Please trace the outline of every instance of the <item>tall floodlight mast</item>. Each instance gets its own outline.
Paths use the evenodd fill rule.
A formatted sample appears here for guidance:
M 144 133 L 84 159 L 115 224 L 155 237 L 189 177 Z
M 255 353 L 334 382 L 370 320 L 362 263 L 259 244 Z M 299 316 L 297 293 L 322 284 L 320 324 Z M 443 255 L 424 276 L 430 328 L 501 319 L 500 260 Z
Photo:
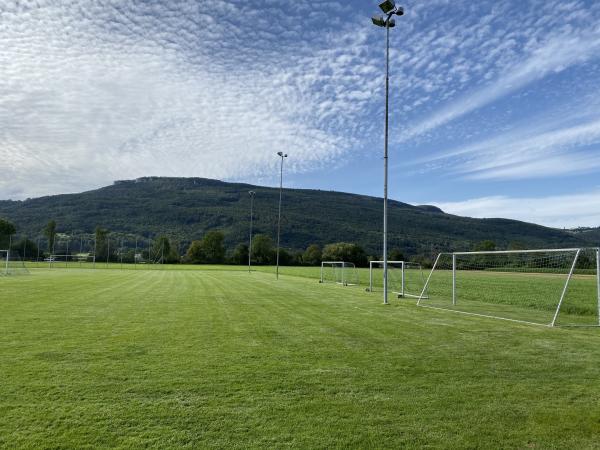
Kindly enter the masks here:
M 249 191 L 250 199 L 250 230 L 249 234 L 248 263 L 248 271 L 251 272 L 251 259 L 252 245 L 253 223 L 253 204 L 255 195 L 255 191 Z
M 388 197 L 388 133 L 389 111 L 389 30 L 395 26 L 395 21 L 392 17 L 395 15 L 401 16 L 405 13 L 403 7 L 396 6 L 394 0 L 387 0 L 378 5 L 387 17 L 377 16 L 372 17 L 373 24 L 379 27 L 384 27 L 386 30 L 386 67 L 385 90 L 385 109 L 384 154 L 384 209 L 383 232 L 383 258 L 384 264 L 383 285 L 383 303 L 388 305 L 388 256 L 387 245 L 388 223 L 388 213 L 387 209 Z
M 281 158 L 280 173 L 280 180 L 279 201 L 278 218 L 277 241 L 277 245 L 276 268 L 276 277 L 278 280 L 279 274 L 279 265 L 280 243 L 281 216 L 282 196 L 282 191 L 283 169 L 283 160 L 289 156 L 280 151 L 276 154 Z

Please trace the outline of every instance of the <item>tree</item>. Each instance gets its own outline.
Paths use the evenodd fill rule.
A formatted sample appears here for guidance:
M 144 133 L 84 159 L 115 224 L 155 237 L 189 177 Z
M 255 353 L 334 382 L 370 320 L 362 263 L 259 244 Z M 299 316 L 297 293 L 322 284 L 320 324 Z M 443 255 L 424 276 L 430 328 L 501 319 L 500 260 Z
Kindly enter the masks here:
M 170 241 L 166 235 L 162 235 L 154 240 L 152 247 L 151 256 L 151 261 L 160 263 L 169 262 L 172 256 L 172 249 Z
M 225 259 L 225 255 L 226 251 L 223 243 L 224 241 L 224 234 L 219 231 L 210 231 L 204 235 L 202 241 L 202 245 L 205 257 L 208 263 L 216 264 L 223 263 Z
M 186 259 L 189 263 L 196 264 L 205 263 L 206 259 L 202 242 L 198 240 L 193 240 L 187 250 L 186 255 Z
M 234 264 L 241 265 L 248 264 L 248 245 L 244 244 L 237 244 L 239 245 L 235 248 L 234 253 L 232 257 L 232 261 Z
M 496 243 L 493 241 L 489 240 L 485 240 L 477 243 L 474 247 L 474 251 L 494 251 L 496 248 Z
M 15 225 L 8 221 L 4 219 L 0 219 L 0 244 L 4 250 L 5 249 L 8 248 L 10 241 L 10 237 L 16 233 L 16 229 Z
M 109 230 L 101 227 L 97 227 L 95 231 L 95 255 L 96 261 L 101 261 L 106 260 L 107 256 L 108 256 L 109 246 L 108 238 L 109 234 Z
M 322 251 L 319 245 L 315 244 L 311 244 L 305 251 L 302 256 L 302 260 L 303 264 L 308 265 L 320 265 L 322 258 Z
M 365 251 L 359 246 L 357 244 L 340 242 L 340 243 L 329 244 L 324 247 L 322 255 L 323 260 L 352 262 L 357 266 L 364 266 L 369 265 Z
M 17 251 L 21 258 L 26 258 L 31 259 L 37 257 L 38 253 L 38 247 L 36 243 L 27 238 L 23 238 L 13 245 L 13 251 Z
M 294 255 L 284 248 L 280 248 L 279 253 L 279 264 L 283 266 L 295 265 L 295 260 Z
M 403 252 L 399 249 L 397 248 L 393 248 L 389 253 L 389 259 L 393 261 L 404 261 L 404 256 Z
M 275 258 L 275 252 L 273 247 L 273 243 L 272 239 L 268 236 L 263 234 L 258 234 L 253 238 L 252 247 L 252 256 L 254 261 L 259 264 L 270 264 L 274 262 Z
M 197 264 L 209 263 L 214 264 L 224 263 L 225 259 L 226 250 L 223 243 L 224 241 L 224 236 L 222 232 L 218 231 L 210 231 L 204 235 L 201 241 L 196 240 L 191 243 L 186 253 L 186 261 Z M 246 259 L 247 257 L 247 249 L 246 251 Z
M 54 251 L 54 246 L 56 234 L 56 223 L 54 220 L 50 220 L 47 224 L 43 230 L 43 235 L 47 238 L 48 244 L 48 251 L 51 255 Z
M 527 246 L 526 245 L 519 241 L 512 241 L 509 243 L 508 250 L 523 250 L 527 249 Z

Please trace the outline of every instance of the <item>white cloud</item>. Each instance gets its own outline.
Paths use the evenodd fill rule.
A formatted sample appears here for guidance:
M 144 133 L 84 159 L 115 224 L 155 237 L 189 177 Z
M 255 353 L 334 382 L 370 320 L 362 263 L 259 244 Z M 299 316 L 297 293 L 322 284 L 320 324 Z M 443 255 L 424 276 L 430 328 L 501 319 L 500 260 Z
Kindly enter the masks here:
M 432 202 L 446 212 L 457 215 L 481 218 L 508 218 L 536 223 L 557 228 L 572 228 L 581 226 L 600 227 L 600 190 L 596 189 L 590 192 L 570 195 L 560 195 L 537 198 L 533 197 L 521 197 L 495 196 L 476 198 L 455 202 Z
M 426 164 L 433 168 L 442 167 L 447 172 L 478 180 L 501 179 L 543 178 L 549 176 L 592 172 L 600 168 L 600 118 L 579 117 L 576 125 L 564 125 L 564 120 L 573 121 L 573 115 L 555 120 L 548 119 L 542 115 L 538 124 L 533 124 L 529 121 L 523 126 L 471 144 L 448 150 L 444 150 L 412 163 L 415 164 Z M 597 104 L 589 109 L 592 114 L 597 114 Z
M 398 142 L 406 141 L 446 124 L 512 93 L 537 80 L 544 78 L 549 74 L 559 72 L 572 65 L 579 64 L 598 57 L 600 48 L 600 30 L 595 30 L 588 35 L 577 35 L 556 37 L 536 49 L 524 60 L 504 68 L 504 73 L 493 82 L 473 92 L 467 94 L 436 111 L 420 123 L 408 128 L 406 132 L 399 135 Z
M 354 146 L 356 117 L 362 113 L 370 89 L 352 77 L 352 66 L 370 67 L 364 60 L 366 34 L 337 30 L 338 44 L 327 29 L 318 37 L 326 42 L 310 40 L 295 47 L 294 60 L 280 58 L 282 47 L 298 41 L 302 31 L 294 17 L 287 18 L 276 10 L 258 10 L 224 1 L 208 2 L 183 1 L 176 4 L 142 4 L 114 1 L 106 4 L 90 1 L 83 5 L 54 2 L 31 8 L 12 4 L 0 6 L 0 38 L 4 44 L 0 54 L 0 169 L 4 174 L 0 183 L 0 196 L 17 198 L 78 190 L 105 184 L 112 180 L 149 175 L 202 176 L 226 179 L 257 178 L 276 172 L 276 151 L 284 150 L 290 154 L 288 169 L 296 173 L 320 167 Z M 299 2 L 295 14 L 315 12 L 310 2 Z M 240 23 L 222 23 L 232 11 L 245 17 Z M 261 18 L 261 12 L 277 18 L 277 27 Z M 317 5 L 324 11 L 340 7 L 336 2 Z
M 298 0 L 288 12 L 271 0 L 183 0 L 176 2 L 138 2 L 123 0 L 69 2 L 42 0 L 35 2 L 0 2 L 0 171 L 0 197 L 20 198 L 97 187 L 113 180 L 147 175 L 202 176 L 250 181 L 269 179 L 276 171 L 276 150 L 289 152 L 288 170 L 298 173 L 319 169 L 344 160 L 356 149 L 370 150 L 380 135 L 383 91 L 383 30 L 370 26 L 366 5 L 357 1 L 353 8 L 342 2 Z M 600 5 L 552 0 L 526 2 L 515 16 L 511 2 L 434 0 L 407 5 L 407 15 L 400 19 L 392 37 L 392 104 L 394 123 L 414 123 L 412 137 L 425 134 L 542 76 L 592 58 L 598 45 Z M 404 135 L 395 129 L 391 136 Z

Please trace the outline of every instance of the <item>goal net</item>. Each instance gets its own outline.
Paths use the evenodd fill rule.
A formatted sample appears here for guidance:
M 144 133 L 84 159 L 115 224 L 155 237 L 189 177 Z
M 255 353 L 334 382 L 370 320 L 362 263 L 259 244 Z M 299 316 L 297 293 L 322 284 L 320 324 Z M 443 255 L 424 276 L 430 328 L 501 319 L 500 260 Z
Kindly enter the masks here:
M 77 253 L 73 254 L 53 254 L 43 260 L 47 263 L 50 268 L 95 268 L 95 255 L 88 253 Z
M 29 271 L 22 260 L 17 252 L 8 250 L 0 250 L 0 275 L 4 276 L 9 275 L 25 275 L 29 274 Z
M 425 283 L 425 276 L 422 269 L 422 266 L 418 263 L 403 261 L 388 261 L 388 290 L 396 294 L 400 297 L 404 297 L 419 298 Z M 368 291 L 373 292 L 378 288 L 383 290 L 383 283 L 384 261 L 370 261 L 369 272 L 369 286 Z
M 359 280 L 358 271 L 353 263 L 341 261 L 323 261 L 321 265 L 321 273 L 320 282 L 325 283 L 330 282 L 346 286 L 359 285 Z
M 574 248 L 564 249 L 498 251 L 439 253 L 416 305 L 469 314 L 551 326 L 560 325 L 600 326 L 600 280 L 599 276 L 600 257 L 598 248 Z

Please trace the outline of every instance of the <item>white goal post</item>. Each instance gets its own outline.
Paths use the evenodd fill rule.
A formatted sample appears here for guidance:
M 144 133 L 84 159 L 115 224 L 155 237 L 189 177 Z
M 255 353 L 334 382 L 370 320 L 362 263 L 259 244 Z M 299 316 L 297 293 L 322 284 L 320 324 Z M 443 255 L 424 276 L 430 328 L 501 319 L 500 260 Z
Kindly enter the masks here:
M 425 282 L 425 278 L 423 273 L 421 264 L 407 261 L 387 261 L 388 267 L 388 288 L 399 297 L 412 298 L 419 298 Z M 377 269 L 383 269 L 384 261 L 370 261 L 369 266 L 369 287 L 366 291 L 373 292 L 375 289 L 375 274 L 378 272 Z
M 342 261 L 322 261 L 321 265 L 320 278 L 319 283 L 333 282 L 345 286 L 353 286 L 359 284 L 359 277 L 354 263 Z
M 0 250 L 0 275 L 19 275 L 30 274 L 24 263 L 20 257 L 18 253 L 10 250 Z
M 418 299 L 417 305 L 479 316 L 552 326 L 600 326 L 600 248 L 576 248 L 439 253 Z M 423 301 L 431 299 L 436 301 Z
M 69 267 L 75 265 L 82 267 L 86 266 L 86 263 L 91 265 L 92 268 L 95 268 L 96 259 L 95 254 L 89 253 L 77 253 L 73 254 L 52 254 L 48 257 L 43 260 L 48 263 L 50 268 L 55 267 Z

